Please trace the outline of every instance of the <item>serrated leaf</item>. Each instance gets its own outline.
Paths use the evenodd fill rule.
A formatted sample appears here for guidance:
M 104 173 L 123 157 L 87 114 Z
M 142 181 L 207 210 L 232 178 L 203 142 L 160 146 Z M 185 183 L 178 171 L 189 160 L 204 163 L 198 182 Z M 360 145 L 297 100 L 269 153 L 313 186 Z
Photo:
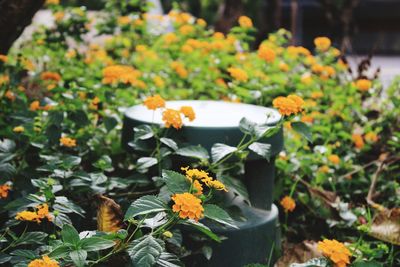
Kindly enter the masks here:
M 47 234 L 43 232 L 33 231 L 31 232 L 27 232 L 21 236 L 17 241 L 16 239 L 15 245 L 19 245 L 36 244 L 40 244 L 44 243 L 42 242 L 47 236 Z
M 146 195 L 134 201 L 128 209 L 125 215 L 125 216 L 124 220 L 128 220 L 134 218 L 135 216 L 142 215 L 164 211 L 167 209 L 167 208 L 164 202 L 159 199 L 158 197 L 151 195 Z
M 156 266 L 165 267 L 178 267 L 183 266 L 177 256 L 171 253 L 166 252 L 162 252 L 158 259 L 157 258 Z
M 18 249 L 11 252 L 10 255 L 17 256 L 32 260 L 36 258 L 38 255 L 31 250 L 23 249 Z
M 186 157 L 199 159 L 202 160 L 207 160 L 209 159 L 209 155 L 207 150 L 204 148 L 200 146 L 186 146 L 188 147 L 179 148 L 175 153 L 175 154 Z
M 162 177 L 167 186 L 168 190 L 174 194 L 177 193 L 181 193 L 188 192 L 190 188 L 190 184 L 185 176 L 179 173 L 172 171 L 168 170 L 164 170 L 162 173 Z
M 214 163 L 219 161 L 228 155 L 238 150 L 237 149 L 236 147 L 229 146 L 225 144 L 220 143 L 216 143 L 212 146 L 211 150 L 211 154 L 212 160 Z
M 235 223 L 234 221 L 227 212 L 218 206 L 213 204 L 206 204 L 202 207 L 204 207 L 204 216 L 207 218 L 218 222 L 236 229 L 238 228 Z
M 178 146 L 176 142 L 173 140 L 169 138 L 161 137 L 163 138 L 160 138 L 161 143 L 165 144 L 167 146 L 173 150 L 175 151 L 178 150 Z
M 248 148 L 252 151 L 269 161 L 271 156 L 271 145 L 269 144 L 261 143 L 257 142 L 253 142 Z
M 128 247 L 127 251 L 129 255 L 134 266 L 143 267 L 152 267 L 157 261 L 161 255 L 164 250 L 164 243 L 162 240 L 154 238 L 152 235 L 147 235 L 142 238 L 136 240 L 132 242 L 132 244 Z
M 98 230 L 105 232 L 116 232 L 121 229 L 122 229 L 123 225 L 123 216 L 121 208 L 115 201 L 111 199 L 101 195 L 99 195 L 98 198 L 99 203 L 97 213 L 97 222 Z
M 312 136 L 310 128 L 305 123 L 301 122 L 291 122 L 291 126 L 293 129 L 294 130 L 300 134 L 310 142 L 312 142 Z

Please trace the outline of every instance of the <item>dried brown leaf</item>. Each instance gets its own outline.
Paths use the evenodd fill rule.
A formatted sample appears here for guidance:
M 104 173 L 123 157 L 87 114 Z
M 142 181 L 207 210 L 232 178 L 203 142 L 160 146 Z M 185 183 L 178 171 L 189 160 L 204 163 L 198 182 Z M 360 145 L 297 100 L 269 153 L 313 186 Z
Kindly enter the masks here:
M 97 222 L 99 231 L 108 232 L 116 232 L 124 227 L 123 221 L 123 216 L 121 208 L 115 201 L 102 195 L 97 196 L 99 203 L 97 213 Z
M 394 208 L 390 210 L 384 210 L 379 213 L 373 220 L 369 234 L 370 235 L 377 239 L 397 245 L 400 245 L 400 208 Z

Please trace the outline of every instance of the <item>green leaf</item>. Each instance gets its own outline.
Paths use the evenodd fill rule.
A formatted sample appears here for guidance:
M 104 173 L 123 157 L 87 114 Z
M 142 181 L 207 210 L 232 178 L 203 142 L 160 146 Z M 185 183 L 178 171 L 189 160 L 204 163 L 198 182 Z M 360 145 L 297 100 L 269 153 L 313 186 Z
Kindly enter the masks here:
M 157 261 L 161 255 L 164 250 L 164 243 L 162 240 L 154 238 L 152 235 L 147 235 L 142 238 L 136 240 L 132 242 L 132 244 L 128 247 L 127 251 L 131 259 L 134 266 L 143 267 L 152 267 Z
M 66 169 L 69 169 L 80 164 L 81 162 L 81 157 L 74 156 L 70 155 L 66 155 L 61 158 L 62 164 Z
M 12 257 L 10 255 L 0 252 L 0 264 L 3 264 L 11 260 Z
M 261 143 L 257 142 L 253 142 L 248 148 L 252 151 L 269 161 L 270 160 L 271 152 L 271 145 L 269 144 Z
M 31 250 L 22 249 L 18 249 L 11 252 L 10 255 L 17 256 L 32 260 L 36 258 L 38 255 Z
M 206 235 L 213 240 L 220 243 L 221 241 L 221 239 L 206 226 L 203 224 L 199 222 L 197 222 L 193 220 L 187 220 L 179 223 L 182 223 L 180 224 L 188 225 L 192 227 Z
M 34 231 L 32 232 L 27 232 L 24 234 L 17 240 L 16 241 L 15 245 L 19 245 L 36 244 L 42 244 L 42 242 L 47 236 L 47 234 L 43 232 Z
M 105 117 L 104 120 L 104 124 L 107 131 L 108 132 L 109 132 L 115 128 L 118 124 L 118 120 L 114 117 Z
M 9 180 L 13 177 L 16 172 L 16 170 L 14 166 L 9 163 L 2 163 L 4 164 L 0 164 L 0 170 L 1 178 L 6 179 L 4 180 Z
M 86 251 L 97 251 L 106 249 L 114 246 L 115 244 L 115 242 L 111 240 L 104 239 L 99 237 L 88 237 L 90 238 L 85 238 L 80 241 L 79 243 L 80 247 Z
M 383 267 L 383 264 L 380 263 L 375 261 L 356 261 L 358 262 L 353 262 L 351 265 L 351 267 Z
M 310 142 L 312 142 L 312 136 L 310 128 L 304 123 L 302 122 L 291 122 L 291 125 L 294 130 L 300 134 Z
M 313 258 L 304 263 L 293 263 L 289 266 L 292 267 L 329 267 L 330 265 L 329 261 L 325 258 Z
M 15 142 L 13 140 L 7 139 L 3 139 L 5 140 L 0 140 L 0 151 L 5 153 L 9 153 L 13 152 L 16 146 Z
M 218 206 L 213 204 L 206 204 L 202 207 L 204 207 L 204 215 L 205 217 L 210 219 L 237 229 L 238 228 L 235 224 L 234 220 L 231 218 L 227 212 Z
M 210 260 L 212 256 L 213 251 L 212 248 L 213 247 L 207 246 L 203 246 L 202 249 L 201 248 L 203 254 L 207 260 Z
M 226 156 L 238 150 L 237 149 L 237 148 L 220 143 L 216 143 L 212 146 L 211 151 L 212 162 L 217 162 L 224 158 Z
M 183 266 L 177 256 L 171 253 L 166 252 L 162 252 L 158 259 L 157 260 L 156 265 L 162 267 L 178 267 Z
M 68 224 L 64 225 L 61 232 L 61 236 L 64 243 L 74 244 L 74 245 L 78 244 L 80 240 L 79 235 L 79 234 L 76 230 L 72 225 L 66 225 Z
M 173 140 L 169 138 L 161 137 L 163 138 L 160 138 L 161 143 L 165 144 L 167 146 L 173 150 L 175 151 L 178 150 L 178 146 L 176 142 Z
M 134 128 L 134 140 L 144 140 L 152 138 L 154 135 L 154 133 L 151 127 L 150 126 L 145 124 L 146 125 L 141 125 L 137 127 Z
M 113 169 L 112 162 L 111 158 L 107 155 L 103 155 L 102 157 L 93 164 L 93 166 L 100 169 L 104 171 L 112 171 Z
M 70 252 L 69 255 L 71 259 L 77 267 L 81 267 L 85 266 L 85 264 L 87 256 L 87 252 L 85 250 L 79 249 L 81 250 L 75 250 Z
M 55 259 L 64 257 L 68 255 L 68 254 L 71 250 L 72 246 L 71 245 L 67 245 L 63 244 L 53 249 L 48 255 L 50 258 L 54 258 Z
M 163 170 L 162 175 L 162 177 L 169 191 L 173 193 L 181 193 L 188 192 L 190 188 L 190 186 L 186 177 L 186 176 L 176 172 L 168 170 Z
M 181 148 L 178 149 L 175 153 L 178 155 L 186 157 L 199 159 L 202 160 L 207 160 L 209 159 L 209 155 L 207 150 L 199 145 L 197 146 L 189 146 Z
M 228 176 L 218 176 L 218 180 L 219 180 L 227 187 L 229 191 L 231 191 L 235 193 L 241 197 L 245 200 L 249 202 L 249 195 L 246 187 L 241 180 Z
M 147 171 L 148 169 L 149 168 L 157 164 L 158 162 L 157 158 L 149 157 L 142 157 L 137 160 L 137 170 L 142 173 Z
M 126 212 L 124 220 L 128 220 L 133 218 L 139 215 L 143 215 L 151 213 L 155 213 L 158 212 L 165 211 L 167 208 L 164 202 L 159 199 L 158 197 L 151 195 L 147 195 L 140 198 L 133 202 Z

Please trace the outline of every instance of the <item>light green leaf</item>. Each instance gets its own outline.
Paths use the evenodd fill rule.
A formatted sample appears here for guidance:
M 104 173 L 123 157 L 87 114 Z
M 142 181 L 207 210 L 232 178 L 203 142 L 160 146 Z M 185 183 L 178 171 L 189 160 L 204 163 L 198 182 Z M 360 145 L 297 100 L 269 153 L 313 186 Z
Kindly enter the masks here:
M 65 224 L 62 229 L 61 234 L 62 239 L 64 243 L 76 244 L 80 241 L 79 234 L 73 226 Z
M 147 195 L 140 198 L 133 202 L 126 212 L 124 220 L 128 220 L 133 218 L 139 215 L 143 215 L 153 213 L 162 212 L 160 211 L 165 211 L 167 208 L 164 202 L 160 200 L 157 196 L 149 195 Z
M 199 159 L 202 160 L 207 160 L 209 159 L 209 155 L 207 150 L 199 145 L 197 146 L 189 146 L 181 148 L 178 149 L 175 153 L 178 155 L 186 157 Z
M 253 122 L 244 117 L 240 120 L 239 124 L 239 128 L 242 132 L 246 134 L 253 135 L 255 129 L 256 123 Z
M 147 171 L 147 169 L 157 164 L 158 162 L 156 158 L 150 157 L 142 157 L 137 160 L 137 170 L 142 173 Z
M 235 147 L 229 146 L 221 143 L 217 143 L 212 146 L 211 151 L 212 160 L 213 162 L 217 162 L 224 158 L 226 156 L 236 151 L 238 149 Z
M 269 161 L 270 160 L 271 152 L 271 145 L 269 144 L 261 143 L 257 142 L 253 142 L 248 148 L 252 151 Z
M 206 235 L 213 240 L 220 243 L 221 241 L 221 239 L 206 226 L 203 224 L 199 222 L 197 222 L 193 220 L 188 220 L 186 221 L 180 222 L 181 224 L 188 225 L 196 229 Z
M 178 146 L 176 142 L 173 140 L 169 138 L 161 137 L 163 138 L 160 138 L 161 143 L 165 144 L 167 146 L 173 150 L 175 151 L 178 150 Z
M 303 263 L 294 263 L 289 266 L 291 267 L 329 267 L 330 265 L 329 261 L 325 258 L 315 258 Z
M 154 133 L 151 127 L 150 126 L 145 124 L 146 125 L 141 125 L 137 127 L 134 128 L 134 139 L 137 140 L 144 140 L 149 139 L 154 136 Z
M 88 237 L 90 238 L 86 238 L 82 239 L 79 243 L 79 246 L 86 251 L 94 251 L 103 250 L 114 246 L 115 244 L 115 242 L 111 240 L 104 239 L 99 237 Z
M 87 252 L 84 250 L 74 250 L 69 253 L 69 255 L 71 259 L 77 267 L 81 267 L 85 266 L 85 264 L 87 256 Z

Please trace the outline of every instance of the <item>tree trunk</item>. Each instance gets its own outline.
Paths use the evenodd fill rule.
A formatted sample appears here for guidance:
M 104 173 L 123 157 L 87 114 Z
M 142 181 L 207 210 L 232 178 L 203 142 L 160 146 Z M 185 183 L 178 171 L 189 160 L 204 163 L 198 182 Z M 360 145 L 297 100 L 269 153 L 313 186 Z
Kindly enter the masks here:
M 28 26 L 30 24 L 35 13 L 41 8 L 45 1 L 46 0 L 0 0 L 0 54 L 6 54 L 14 42 L 21 34 L 27 25 Z
M 215 28 L 217 32 L 218 31 L 225 33 L 229 32 L 230 29 L 234 26 L 238 19 L 243 13 L 243 5 L 242 0 L 225 0 L 220 6 L 218 12 L 217 18 L 218 16 L 218 18 L 215 24 Z

